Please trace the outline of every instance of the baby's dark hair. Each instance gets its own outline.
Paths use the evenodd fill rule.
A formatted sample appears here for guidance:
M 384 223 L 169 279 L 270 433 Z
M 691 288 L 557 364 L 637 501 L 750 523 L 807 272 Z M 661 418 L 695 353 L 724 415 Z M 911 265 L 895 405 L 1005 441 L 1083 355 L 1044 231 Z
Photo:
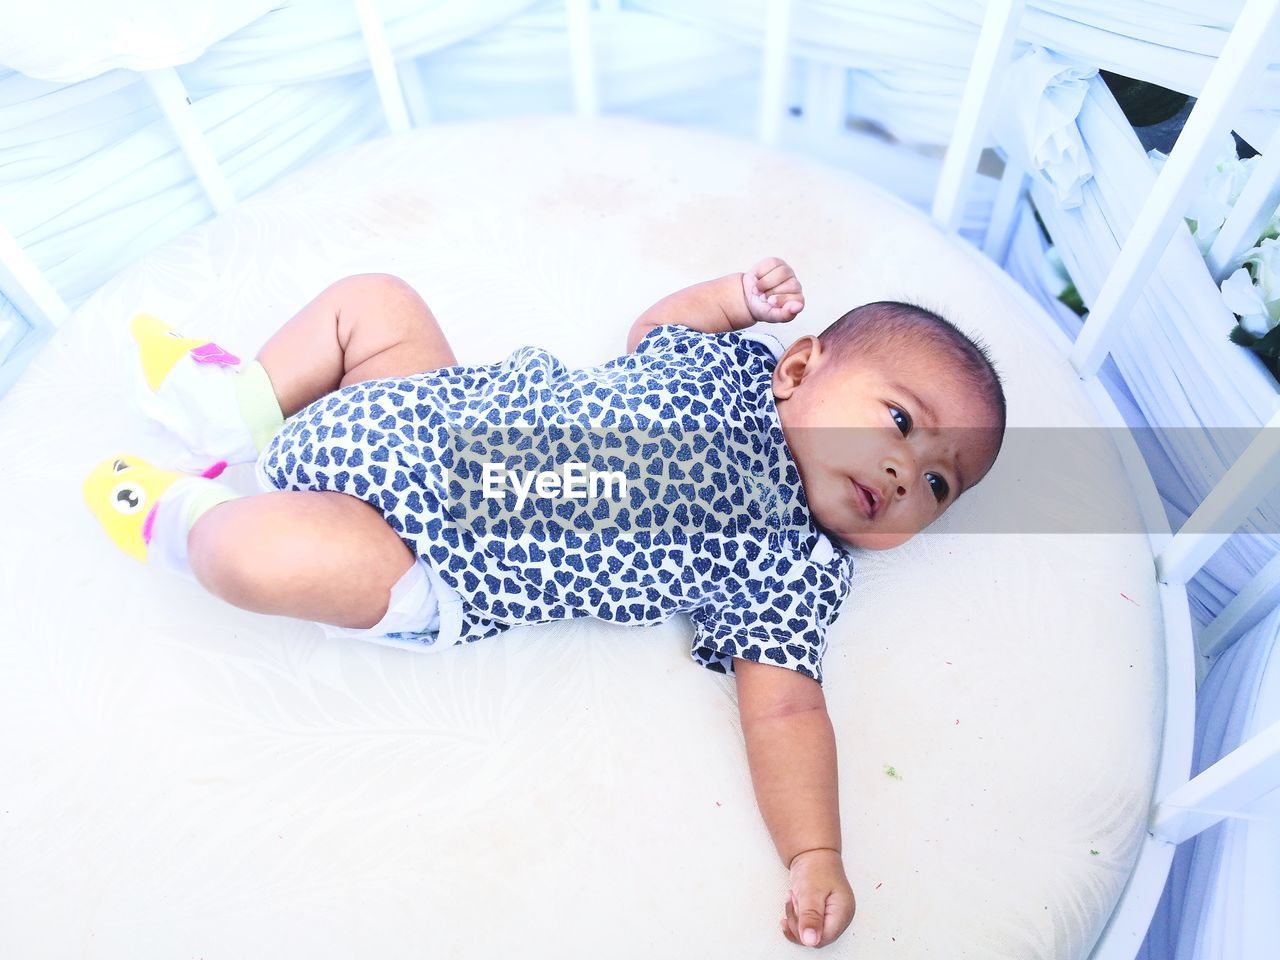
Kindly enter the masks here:
M 887 360 L 929 347 L 934 348 L 954 363 L 954 370 L 965 383 L 983 396 L 997 415 L 999 431 L 998 447 L 1003 438 L 1006 419 L 1006 403 L 1001 380 L 985 345 L 971 338 L 949 321 L 932 311 L 920 306 L 899 301 L 877 301 L 860 306 L 846 313 L 820 334 L 819 339 L 825 348 L 834 350 L 838 358 L 873 355 Z

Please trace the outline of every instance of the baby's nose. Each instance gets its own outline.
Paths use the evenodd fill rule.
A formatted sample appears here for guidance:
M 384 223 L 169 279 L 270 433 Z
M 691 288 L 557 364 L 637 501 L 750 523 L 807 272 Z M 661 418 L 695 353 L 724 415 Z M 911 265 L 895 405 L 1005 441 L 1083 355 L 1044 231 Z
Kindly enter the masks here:
M 907 491 L 898 479 L 898 472 L 896 468 L 891 465 L 886 465 L 886 472 L 892 478 L 892 482 L 890 490 L 890 495 L 894 495 L 901 497 L 905 495 Z

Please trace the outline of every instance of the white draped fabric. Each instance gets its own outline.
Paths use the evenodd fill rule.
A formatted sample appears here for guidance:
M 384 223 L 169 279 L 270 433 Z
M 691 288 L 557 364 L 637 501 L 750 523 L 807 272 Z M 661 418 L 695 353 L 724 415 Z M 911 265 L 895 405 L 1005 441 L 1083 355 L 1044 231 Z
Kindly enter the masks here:
M 147 85 L 134 72 L 114 70 L 73 86 L 36 80 L 17 72 L 0 73 L 0 219 L 73 307 L 124 266 L 211 215 L 212 209 Z M 281 7 L 223 40 L 177 71 L 188 90 L 194 114 L 237 197 L 244 198 L 309 160 L 386 132 L 353 2 L 317 0 Z M 433 119 L 443 120 L 538 112 L 571 110 L 563 4 L 514 0 L 468 5 L 439 3 L 421 10 L 407 0 L 382 0 L 388 38 L 402 61 L 401 82 Z M 657 17 L 635 14 L 600 26 L 602 86 L 611 106 L 639 114 L 651 102 L 653 118 L 681 122 L 721 114 L 732 96 L 741 102 L 727 117 L 741 135 L 751 134 L 757 53 Z
M 801 56 L 850 66 L 850 113 L 877 121 L 900 139 L 911 142 L 944 143 L 949 139 L 986 4 L 978 0 L 926 0 L 895 4 L 874 0 L 811 0 L 794 4 L 793 49 Z M 1017 54 L 1036 44 L 1100 68 L 1194 95 L 1202 87 L 1245 0 L 1132 0 L 1119 4 L 1105 0 L 1028 0 L 1018 31 Z M 766 0 L 634 0 L 633 6 L 714 29 L 745 43 L 758 43 Z M 1277 62 L 1254 91 L 1253 110 L 1280 103 L 1280 66 Z M 1241 129 L 1266 127 L 1266 119 L 1246 118 Z
M 1271 792 L 1240 817 L 1232 817 L 1182 845 L 1176 853 L 1170 877 L 1138 960 L 1216 960 L 1220 958 L 1273 958 L 1280 940 L 1280 913 L 1275 909 L 1276 871 L 1280 861 L 1280 791 Z M 1272 723 L 1280 721 L 1280 609 L 1222 654 L 1197 694 L 1196 753 L 1192 771 L 1197 773 Z
M 66 83 L 88 79 L 115 68 L 146 70 L 183 64 L 199 56 L 209 45 L 259 18 L 277 4 L 275 0 L 211 0 L 175 3 L 171 0 L 113 0 L 109 3 L 88 4 L 75 0 L 42 0 L 38 3 L 5 3 L 3 10 L 3 29 L 0 33 L 0 64 L 36 79 Z

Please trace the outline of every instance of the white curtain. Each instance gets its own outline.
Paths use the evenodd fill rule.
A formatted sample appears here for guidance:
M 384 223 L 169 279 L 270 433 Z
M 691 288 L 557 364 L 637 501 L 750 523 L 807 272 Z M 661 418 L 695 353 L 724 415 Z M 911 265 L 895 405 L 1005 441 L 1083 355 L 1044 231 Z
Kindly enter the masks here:
M 14 71 L 0 72 L 0 223 L 9 230 L 73 308 L 129 262 L 212 215 L 212 209 L 146 83 L 133 71 L 113 70 L 73 85 L 39 80 Z M 191 62 L 176 68 L 189 93 L 192 110 L 237 197 L 244 198 L 319 156 L 387 132 L 352 0 L 311 0 L 282 6 L 210 46 Z M 551 0 L 498 0 L 466 5 L 380 0 L 389 39 L 401 60 L 401 81 L 419 122 L 572 110 L 564 3 Z M 610 110 L 679 123 L 716 118 L 719 129 L 747 136 L 753 133 L 759 52 L 645 13 L 603 20 L 596 34 L 602 91 Z
M 1171 875 L 1137 960 L 1218 960 L 1222 958 L 1272 960 L 1280 943 L 1280 911 L 1275 910 L 1276 873 L 1280 865 L 1280 791 L 1273 791 L 1240 817 L 1231 817 L 1180 846 L 1175 854 Z M 1193 774 L 1201 771 L 1280 718 L 1280 611 L 1275 612 L 1229 649 L 1214 665 L 1198 693 Z

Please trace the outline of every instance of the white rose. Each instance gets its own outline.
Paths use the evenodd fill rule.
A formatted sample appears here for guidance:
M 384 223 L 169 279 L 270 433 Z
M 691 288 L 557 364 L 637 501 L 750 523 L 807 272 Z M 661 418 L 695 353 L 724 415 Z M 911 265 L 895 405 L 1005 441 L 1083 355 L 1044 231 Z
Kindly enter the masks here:
M 1243 264 L 1253 264 L 1256 278 L 1251 280 L 1248 272 L 1243 266 L 1226 279 L 1220 287 L 1225 305 L 1241 318 L 1241 326 L 1254 337 L 1261 337 L 1280 324 L 1280 240 L 1268 238 L 1245 254 Z
M 1257 156 L 1242 161 L 1238 158 L 1234 139 L 1228 132 L 1224 137 L 1221 153 L 1205 176 L 1201 190 L 1193 196 L 1184 214 L 1202 256 L 1207 254 L 1246 183 L 1252 168 L 1259 161 Z M 1153 148 L 1147 154 L 1158 174 L 1163 168 L 1168 156 Z

